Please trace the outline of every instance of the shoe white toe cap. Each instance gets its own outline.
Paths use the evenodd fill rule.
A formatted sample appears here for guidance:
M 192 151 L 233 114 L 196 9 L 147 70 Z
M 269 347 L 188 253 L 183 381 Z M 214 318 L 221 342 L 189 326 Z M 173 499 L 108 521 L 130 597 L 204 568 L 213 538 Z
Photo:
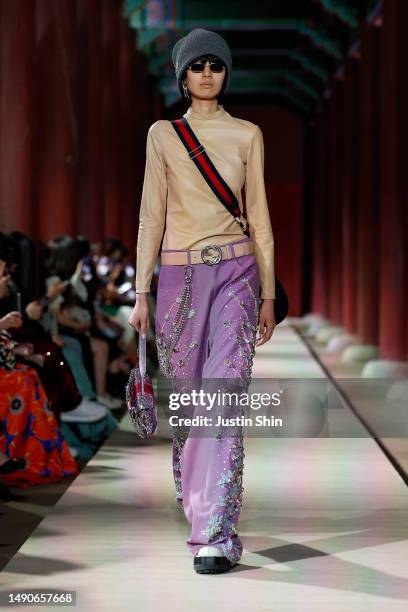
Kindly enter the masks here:
M 216 556 L 217 557 L 221 557 L 225 556 L 217 547 L 211 546 L 205 546 L 201 548 L 200 548 L 196 555 L 197 556 L 202 557 L 200 556 L 212 557 Z

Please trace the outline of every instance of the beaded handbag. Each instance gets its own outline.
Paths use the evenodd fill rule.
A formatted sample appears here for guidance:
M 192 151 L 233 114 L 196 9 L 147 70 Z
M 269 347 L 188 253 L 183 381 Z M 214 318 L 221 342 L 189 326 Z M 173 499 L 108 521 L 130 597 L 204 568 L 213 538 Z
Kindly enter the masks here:
M 157 413 L 152 382 L 149 375 L 146 371 L 146 337 L 139 332 L 139 365 L 135 367 L 131 370 L 126 388 L 126 401 L 129 414 L 136 431 L 140 438 L 145 438 L 153 434 L 157 427 Z

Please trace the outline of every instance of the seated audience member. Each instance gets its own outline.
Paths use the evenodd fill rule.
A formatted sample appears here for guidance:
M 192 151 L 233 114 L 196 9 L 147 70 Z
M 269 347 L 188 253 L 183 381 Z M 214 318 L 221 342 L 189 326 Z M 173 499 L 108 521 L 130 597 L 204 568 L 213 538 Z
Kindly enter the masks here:
M 54 284 L 65 280 L 69 281 L 65 291 L 60 295 L 58 300 L 53 300 L 52 309 L 57 319 L 58 327 L 58 335 L 65 341 L 66 337 L 76 339 L 81 345 L 83 361 L 89 377 L 95 389 L 98 402 L 109 408 L 117 408 L 123 406 L 123 399 L 115 398 L 108 393 L 106 388 L 110 357 L 108 337 L 97 337 L 91 333 L 95 323 L 87 288 L 83 280 L 83 260 L 78 258 L 78 247 L 75 241 L 68 237 L 61 237 L 54 240 L 51 244 L 51 257 L 48 276 L 46 282 L 48 288 Z
M 105 407 L 94 402 L 89 402 L 87 398 L 81 396 L 71 371 L 64 357 L 57 337 L 50 334 L 37 322 L 43 315 L 49 301 L 61 293 L 65 289 L 62 284 L 53 286 L 42 299 L 29 302 L 22 312 L 15 310 L 19 289 L 10 274 L 6 273 L 6 262 L 1 259 L 4 255 L 0 242 L 0 317 L 4 317 L 1 328 L 9 330 L 14 340 L 19 341 L 14 350 L 18 360 L 36 368 L 49 400 L 50 408 L 56 416 L 59 422 L 61 418 L 69 421 L 92 422 L 104 417 L 106 413 Z M 10 266 L 15 273 L 15 266 Z
M 8 309 L 17 303 L 16 296 L 18 288 L 5 269 L 5 261 L 1 259 L 5 252 L 10 252 L 9 248 L 2 250 L 4 235 L 0 235 L 0 326 L 20 342 L 14 345 L 14 353 L 17 361 L 36 369 L 48 399 L 48 406 L 54 413 L 61 425 L 64 436 L 70 443 L 74 440 L 80 448 L 71 448 L 73 453 L 79 452 L 80 457 L 90 458 L 103 442 L 119 424 L 104 406 L 81 396 L 69 366 L 58 343 L 58 338 L 47 333 L 38 322 L 38 318 L 48 307 L 48 302 L 62 291 L 60 286 L 42 298 L 28 303 L 23 312 Z M 19 270 L 13 264 L 8 266 L 14 273 Z M 71 425 L 76 427 L 76 435 L 71 435 Z M 28 302 L 24 298 L 24 293 L 21 301 Z
M 25 459 L 24 466 L 7 474 L 1 474 L 1 480 L 7 485 L 13 485 L 24 488 L 37 484 L 51 483 L 78 473 L 77 465 L 63 436 L 54 413 L 50 410 L 47 397 L 36 370 L 28 365 L 17 363 L 14 351 L 16 344 L 8 330 L 0 329 L 0 421 L 6 433 L 0 437 L 0 452 L 11 458 Z

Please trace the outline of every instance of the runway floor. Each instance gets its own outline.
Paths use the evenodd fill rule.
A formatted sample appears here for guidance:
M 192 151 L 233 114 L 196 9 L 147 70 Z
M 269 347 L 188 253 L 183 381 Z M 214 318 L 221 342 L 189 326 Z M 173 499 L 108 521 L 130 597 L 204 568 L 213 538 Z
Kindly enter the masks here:
M 244 503 L 237 529 L 245 547 L 241 562 L 230 573 L 214 576 L 197 575 L 193 570 L 191 554 L 184 543 L 190 532 L 183 513 L 175 503 L 169 439 L 155 437 L 145 442 L 138 439 L 127 417 L 67 490 L 0 574 L 2 609 L 15 609 L 5 603 L 9 590 L 76 591 L 76 607 L 81 610 L 128 611 L 179 610 L 216 610 L 293 612 L 315 610 L 335 612 L 373 611 L 402 612 L 408 610 L 408 498 L 406 484 L 352 412 L 346 409 L 330 416 L 329 432 L 318 438 L 247 438 L 245 442 Z M 273 341 L 258 349 L 254 362 L 253 377 L 281 376 L 322 377 L 324 373 L 293 329 L 288 325 L 277 327 Z M 337 426 L 350 433 L 349 437 L 328 437 Z

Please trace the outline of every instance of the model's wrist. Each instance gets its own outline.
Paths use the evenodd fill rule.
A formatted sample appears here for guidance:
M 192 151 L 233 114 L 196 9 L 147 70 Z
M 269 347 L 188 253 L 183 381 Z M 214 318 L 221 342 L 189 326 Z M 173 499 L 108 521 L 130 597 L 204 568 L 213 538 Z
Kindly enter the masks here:
M 136 301 L 147 301 L 148 295 L 148 293 L 147 292 L 143 292 L 141 293 L 136 293 Z

